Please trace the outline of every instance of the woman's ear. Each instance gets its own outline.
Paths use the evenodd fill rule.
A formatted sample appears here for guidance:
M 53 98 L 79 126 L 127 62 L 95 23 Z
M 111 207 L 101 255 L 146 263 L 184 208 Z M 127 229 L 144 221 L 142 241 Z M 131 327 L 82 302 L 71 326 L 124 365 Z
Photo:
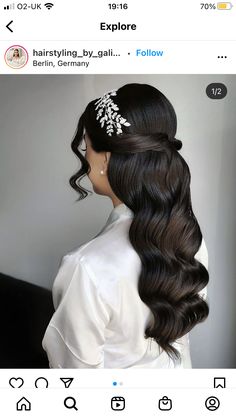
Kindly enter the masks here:
M 105 152 L 104 163 L 106 167 L 107 168 L 111 154 L 110 152 Z

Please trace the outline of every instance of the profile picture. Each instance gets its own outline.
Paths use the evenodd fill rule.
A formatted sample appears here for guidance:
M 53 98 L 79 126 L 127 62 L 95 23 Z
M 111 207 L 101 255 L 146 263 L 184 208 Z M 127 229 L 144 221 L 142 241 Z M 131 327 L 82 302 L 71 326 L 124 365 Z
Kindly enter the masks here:
M 23 47 L 19 45 L 14 45 L 7 49 L 7 51 L 5 53 L 5 60 L 7 65 L 12 68 L 17 69 L 24 67 L 27 64 L 28 60 L 28 54 L 27 50 Z

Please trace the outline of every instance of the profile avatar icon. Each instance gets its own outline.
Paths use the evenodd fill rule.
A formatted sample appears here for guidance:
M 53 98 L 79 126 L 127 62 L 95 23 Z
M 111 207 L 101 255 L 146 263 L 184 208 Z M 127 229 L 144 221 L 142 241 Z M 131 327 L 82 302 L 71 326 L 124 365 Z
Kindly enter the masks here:
M 206 398 L 205 404 L 206 408 L 211 411 L 214 411 L 218 409 L 220 405 L 220 402 L 218 398 L 213 396 Z
M 28 60 L 28 54 L 27 50 L 23 47 L 19 45 L 14 45 L 10 47 L 9 47 L 5 53 L 5 61 L 8 66 L 14 69 L 18 69 L 23 67 L 27 64 Z

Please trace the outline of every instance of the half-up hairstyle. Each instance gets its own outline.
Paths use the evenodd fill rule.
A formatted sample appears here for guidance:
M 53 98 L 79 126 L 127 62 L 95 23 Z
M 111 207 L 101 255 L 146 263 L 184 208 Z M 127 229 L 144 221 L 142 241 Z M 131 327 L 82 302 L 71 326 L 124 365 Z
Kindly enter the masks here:
M 81 117 L 71 147 L 82 163 L 80 170 L 70 178 L 70 184 L 79 194 L 78 201 L 86 197 L 89 192 L 80 185 L 81 178 L 90 172 L 89 164 L 79 150 L 85 128 L 95 152 L 111 151 L 107 174 L 110 185 L 116 196 L 131 209 L 134 215 L 129 231 L 130 242 L 140 258 L 142 266 L 138 283 L 139 298 L 151 309 L 152 320 L 145 330 L 145 338 L 153 338 L 172 359 L 180 359 L 180 352 L 172 345 L 175 341 L 185 335 L 197 324 L 205 320 L 209 313 L 209 305 L 199 293 L 208 284 L 209 274 L 204 265 L 194 258 L 202 243 L 202 232 L 192 209 L 190 187 L 191 176 L 188 165 L 179 152 L 183 143 L 175 138 L 177 126 L 176 114 L 169 100 L 158 90 L 150 85 L 131 83 L 118 89 L 113 101 L 118 105 L 120 114 L 129 122 L 131 126 L 122 126 L 122 133 L 109 136 L 96 119 L 95 100 L 89 103 Z

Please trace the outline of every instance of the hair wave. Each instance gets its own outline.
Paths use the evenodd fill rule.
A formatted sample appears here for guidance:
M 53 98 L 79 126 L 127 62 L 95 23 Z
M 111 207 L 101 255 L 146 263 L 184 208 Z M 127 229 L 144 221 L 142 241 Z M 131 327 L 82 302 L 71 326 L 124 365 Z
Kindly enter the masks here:
M 80 181 L 90 170 L 89 164 L 79 150 L 84 126 L 90 138 L 95 151 L 111 151 L 111 156 L 109 162 L 107 176 L 112 189 L 116 196 L 132 210 L 134 215 L 129 231 L 130 242 L 140 258 L 142 266 L 138 283 L 139 296 L 152 312 L 152 320 L 145 330 L 145 337 L 154 339 L 169 356 L 174 359 L 180 358 L 180 352 L 172 345 L 175 341 L 185 335 L 197 324 L 205 320 L 209 313 L 209 305 L 198 293 L 208 284 L 209 274 L 204 265 L 194 258 L 202 242 L 202 235 L 200 227 L 192 209 L 190 187 L 191 176 L 188 165 L 178 151 L 182 146 L 182 142 L 175 137 L 177 123 L 175 112 L 170 102 L 160 91 L 149 85 L 132 83 L 121 87 L 117 92 L 116 100 L 122 115 L 131 123 L 130 127 L 123 128 L 123 134 L 108 136 L 96 120 L 94 104 L 97 99 L 89 103 L 79 121 L 77 131 L 71 146 L 73 151 L 78 157 L 82 165 L 79 171 L 70 178 L 70 184 L 79 194 L 77 201 L 86 197 L 89 191 L 81 186 Z

